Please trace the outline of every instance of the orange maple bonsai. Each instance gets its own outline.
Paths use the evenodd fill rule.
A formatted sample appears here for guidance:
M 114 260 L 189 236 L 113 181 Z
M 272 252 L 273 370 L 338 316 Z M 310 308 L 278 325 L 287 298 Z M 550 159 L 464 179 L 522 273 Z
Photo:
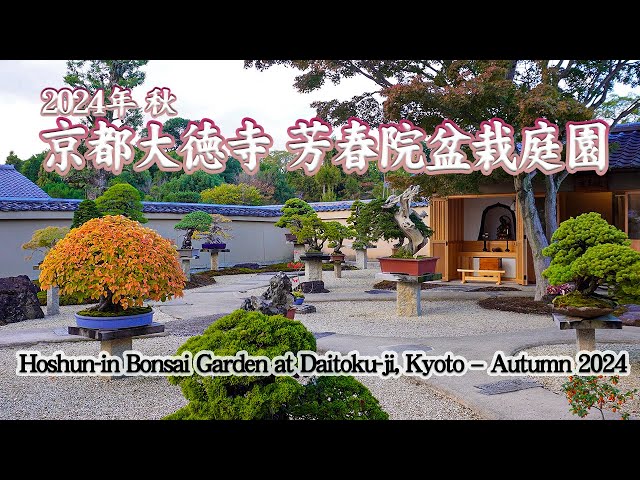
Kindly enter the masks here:
M 118 313 L 134 306 L 142 306 L 145 299 L 165 301 L 173 296 L 181 297 L 186 278 L 180 266 L 177 254 L 170 241 L 160 236 L 157 232 L 123 216 L 119 215 L 93 219 L 72 230 L 49 251 L 41 264 L 40 283 L 42 288 L 46 289 L 54 285 L 59 287 L 61 294 L 76 294 L 81 300 L 90 298 L 100 302 L 90 310 Z

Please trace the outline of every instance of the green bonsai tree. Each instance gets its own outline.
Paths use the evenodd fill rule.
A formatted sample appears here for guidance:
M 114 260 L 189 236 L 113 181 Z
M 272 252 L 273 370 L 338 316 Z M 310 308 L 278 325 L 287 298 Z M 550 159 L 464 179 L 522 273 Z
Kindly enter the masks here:
M 321 252 L 322 249 L 327 239 L 326 228 L 326 224 L 318 216 L 314 211 L 313 214 L 309 214 L 302 216 L 295 216 L 291 218 L 299 223 L 291 223 L 290 229 L 293 234 L 296 235 L 298 243 L 305 244 L 309 246 L 308 252 Z
M 597 213 L 591 212 L 563 221 L 552 237 L 552 242 L 542 253 L 552 259 L 549 267 L 542 272 L 543 276 L 549 279 L 550 285 L 557 285 L 569 282 L 574 282 L 577 290 L 569 295 L 554 298 L 554 304 L 559 305 L 588 306 L 586 297 L 597 297 L 596 289 L 607 285 L 611 297 L 618 300 L 638 297 L 640 293 L 640 254 L 630 247 L 630 241 L 625 233 L 608 223 Z
M 230 226 L 227 224 L 233 221 L 224 215 L 216 214 L 210 214 L 211 224 L 207 231 L 196 230 L 193 235 L 193 239 L 206 239 L 206 241 L 213 243 L 224 243 L 223 240 L 234 238 L 230 231 Z
M 282 215 L 274 225 L 279 228 L 287 228 L 291 229 L 292 226 L 301 227 L 301 218 L 309 214 L 315 214 L 315 211 L 308 203 L 301 199 L 295 198 L 291 198 L 285 202 L 281 209 Z
M 74 213 L 71 228 L 76 228 L 82 225 L 88 221 L 94 218 L 99 218 L 102 216 L 96 205 L 95 201 L 88 199 L 84 199 L 78 206 Z
M 143 214 L 143 207 L 139 191 L 134 187 L 127 183 L 120 183 L 110 187 L 99 197 L 95 201 L 96 207 L 103 216 L 110 215 L 115 216 L 122 215 L 132 220 L 142 223 L 149 222 Z
M 22 250 L 31 250 L 33 253 L 25 258 L 30 261 L 36 252 L 40 252 L 45 255 L 55 244 L 69 233 L 70 229 L 67 227 L 59 227 L 49 226 L 42 229 L 39 229 L 34 232 L 30 240 L 22 245 Z
M 188 249 L 192 248 L 192 238 L 196 232 L 204 232 L 208 231 L 212 223 L 212 216 L 206 212 L 198 210 L 185 215 L 181 221 L 174 225 L 174 229 L 186 231 L 181 248 L 184 249 Z
M 382 199 L 373 199 L 360 208 L 357 222 L 370 226 L 371 230 L 368 238 L 384 239 L 386 241 L 396 241 L 395 248 L 401 247 L 405 241 L 405 234 L 399 227 L 393 215 L 400 209 L 397 205 L 391 208 L 382 208 L 386 201 Z M 418 215 L 412 212 L 409 217 L 424 236 L 428 238 L 433 234 L 433 230 L 425 224 Z
M 372 244 L 378 241 L 379 237 L 376 237 L 374 231 L 374 225 L 371 221 L 371 216 L 369 213 L 368 217 L 362 218 L 361 215 L 367 203 L 357 200 L 352 203 L 350 216 L 347 219 L 347 223 L 355 232 L 352 248 L 356 250 L 365 250 Z
M 326 221 L 325 224 L 325 234 L 326 238 L 329 242 L 328 247 L 333 249 L 333 254 L 342 254 L 341 248 L 343 247 L 343 243 L 345 239 L 355 237 L 356 232 L 351 228 L 336 221 Z

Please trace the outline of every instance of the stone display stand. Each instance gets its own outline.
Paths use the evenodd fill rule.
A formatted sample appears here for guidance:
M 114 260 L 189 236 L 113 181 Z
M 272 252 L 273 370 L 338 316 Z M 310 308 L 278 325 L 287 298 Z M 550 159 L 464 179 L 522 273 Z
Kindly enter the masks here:
M 374 277 L 378 280 L 384 280 L 397 282 L 397 288 L 396 311 L 398 315 L 411 317 L 422 316 L 421 303 L 421 284 L 428 281 L 439 280 L 442 278 L 442 274 L 438 273 L 415 276 L 401 274 L 379 273 Z
M 201 251 L 210 252 L 210 270 L 215 271 L 219 270 L 218 254 L 222 252 L 230 252 L 230 250 L 228 249 L 210 249 L 202 248 Z
M 60 313 L 59 296 L 59 287 L 53 286 L 47 290 L 47 296 L 46 315 L 55 315 Z M 40 264 L 33 266 L 33 270 L 40 270 Z
M 191 261 L 194 259 L 191 257 L 180 257 L 181 267 L 186 276 L 187 281 L 190 281 L 190 273 L 191 265 L 190 267 Z
M 150 325 L 129 328 L 106 330 L 108 329 L 96 329 L 74 326 L 68 326 L 67 330 L 70 335 L 77 335 L 96 340 L 101 341 L 100 351 L 105 351 L 111 355 L 123 358 L 123 353 L 128 350 L 132 350 L 132 338 L 164 332 L 166 326 L 155 322 Z M 113 379 L 124 378 L 123 374 L 103 377 L 107 379 Z
M 585 319 L 580 317 L 575 317 L 553 312 L 552 315 L 555 323 L 560 330 L 576 329 L 577 351 L 585 350 L 590 351 L 596 350 L 595 329 L 622 329 L 622 321 L 611 314 L 589 319 Z
M 305 246 L 304 244 L 300 244 L 294 243 L 293 246 L 293 260 L 294 262 L 298 262 L 301 260 L 301 256 L 304 255 L 305 251 Z
M 322 277 L 323 271 L 322 269 L 323 261 L 330 260 L 330 256 L 325 254 L 311 255 L 307 254 L 300 256 L 300 260 L 305 263 L 305 281 L 322 281 Z
M 340 261 L 337 260 L 332 262 L 334 267 L 334 274 L 336 278 L 342 278 L 342 263 L 344 262 Z
M 368 260 L 367 255 L 367 250 L 365 249 L 363 250 L 355 250 L 356 258 L 356 267 L 360 269 L 367 269 Z

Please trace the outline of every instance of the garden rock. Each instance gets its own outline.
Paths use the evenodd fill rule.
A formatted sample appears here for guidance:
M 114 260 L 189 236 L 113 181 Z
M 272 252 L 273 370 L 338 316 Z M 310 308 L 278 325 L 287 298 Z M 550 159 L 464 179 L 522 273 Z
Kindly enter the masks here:
M 286 316 L 288 310 L 292 308 L 294 299 L 292 293 L 292 283 L 288 276 L 283 272 L 279 272 L 270 279 L 270 286 L 260 297 L 252 296 L 244 300 L 241 309 L 249 311 L 259 311 L 264 314 L 269 315 L 282 315 Z
M 320 280 L 314 281 L 300 282 L 300 288 L 303 293 L 329 293 L 329 290 L 325 289 L 324 282 Z
M 38 289 L 26 275 L 22 275 L 15 277 L 10 277 L 0 278 L 0 325 L 18 322 L 31 319 L 44 318 L 44 313 L 40 306 L 37 296 Z
M 619 319 L 621 320 L 623 325 L 628 326 L 640 327 L 640 305 L 625 305 L 628 310 L 620 316 L 619 314 Z
M 255 263 L 238 263 L 240 264 L 233 265 L 232 269 L 233 268 L 244 268 L 256 270 L 261 268 L 259 264 Z

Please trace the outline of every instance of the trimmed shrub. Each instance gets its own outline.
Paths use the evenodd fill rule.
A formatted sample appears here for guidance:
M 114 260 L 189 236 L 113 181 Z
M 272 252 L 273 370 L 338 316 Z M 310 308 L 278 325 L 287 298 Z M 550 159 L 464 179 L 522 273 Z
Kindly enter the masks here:
M 99 218 L 102 216 L 96 205 L 96 203 L 92 200 L 87 199 L 80 202 L 80 203 L 74 213 L 71 228 L 76 228 L 82 225 L 88 221 L 94 218 Z

